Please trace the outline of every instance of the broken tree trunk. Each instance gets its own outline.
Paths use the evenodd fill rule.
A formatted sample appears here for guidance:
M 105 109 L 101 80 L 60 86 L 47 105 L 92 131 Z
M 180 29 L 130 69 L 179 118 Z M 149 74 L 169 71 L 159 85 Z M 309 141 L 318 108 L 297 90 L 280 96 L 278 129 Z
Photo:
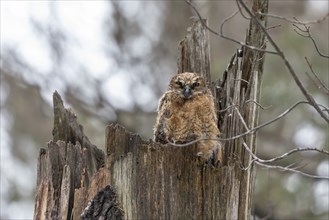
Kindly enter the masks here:
M 53 140 L 48 143 L 48 148 L 40 150 L 38 161 L 36 196 L 34 219 L 71 219 L 74 202 L 74 197 L 75 189 L 90 185 L 93 176 L 104 164 L 105 155 L 103 151 L 91 144 L 88 138 L 84 135 L 82 126 L 77 123 L 76 115 L 69 109 L 65 109 L 61 98 L 56 91 L 53 96 L 54 112 L 54 119 Z
M 266 53 L 245 47 L 240 50 L 238 50 L 233 56 L 228 66 L 223 75 L 223 79 L 217 82 L 214 88 L 217 106 L 220 111 L 218 115 L 219 121 L 219 126 L 223 135 L 220 137 L 227 140 L 224 143 L 224 165 L 229 168 L 223 171 L 224 173 L 228 170 L 233 177 L 229 182 L 223 184 L 226 192 L 230 192 L 227 195 L 226 206 L 236 208 L 227 209 L 225 219 L 249 219 L 251 208 L 252 191 L 254 184 L 254 175 L 253 166 L 249 166 L 253 157 L 248 151 L 256 153 L 256 135 L 254 131 L 244 136 L 237 138 L 240 134 L 247 133 L 258 125 L 258 113 L 261 82 L 263 71 L 263 65 Z M 251 19 L 245 43 L 255 48 L 260 48 L 265 50 L 266 46 L 264 34 L 254 20 Z M 268 0 L 253 0 L 252 11 L 255 15 L 259 11 L 266 14 L 268 11 Z M 256 15 L 257 18 L 266 28 L 267 24 L 267 16 Z
M 255 149 L 255 134 L 228 141 L 223 141 L 225 162 L 222 167 L 214 167 L 204 164 L 197 159 L 197 147 L 193 145 L 186 147 L 180 147 L 155 143 L 151 140 L 145 141 L 135 134 L 129 132 L 119 125 L 111 125 L 106 128 L 106 148 L 104 153 L 93 145 L 83 133 L 82 126 L 77 123 L 76 117 L 72 111 L 65 109 L 59 95 L 55 91 L 54 96 L 54 139 L 48 145 L 48 149 L 41 149 L 38 164 L 38 173 L 34 219 L 249 219 L 253 181 L 253 169 L 242 170 L 240 166 L 247 165 L 250 161 L 250 156 L 243 146 L 244 142 L 254 153 Z M 222 110 L 219 115 L 222 138 L 230 138 L 256 126 L 258 119 L 257 107 L 253 102 L 258 102 L 263 60 L 263 53 L 243 48 L 242 52 L 234 57 L 222 80 L 217 83 L 214 88 L 218 109 Z M 178 72 L 190 71 L 200 73 L 210 82 L 209 48 L 208 33 L 205 27 L 198 20 L 189 29 L 186 37 L 179 45 Z M 247 40 L 248 44 L 257 47 L 262 47 L 264 43 L 264 37 L 251 20 Z M 253 10 L 267 13 L 267 0 L 263 5 L 256 2 L 264 2 L 259 0 L 254 2 Z

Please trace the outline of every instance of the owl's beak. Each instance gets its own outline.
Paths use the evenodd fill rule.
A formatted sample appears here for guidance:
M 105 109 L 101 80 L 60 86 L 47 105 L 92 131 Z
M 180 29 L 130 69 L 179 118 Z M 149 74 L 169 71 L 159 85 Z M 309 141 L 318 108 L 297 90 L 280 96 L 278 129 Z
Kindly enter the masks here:
M 183 94 L 185 98 L 189 98 L 192 94 L 192 90 L 191 90 L 190 86 L 185 86 L 183 92 Z

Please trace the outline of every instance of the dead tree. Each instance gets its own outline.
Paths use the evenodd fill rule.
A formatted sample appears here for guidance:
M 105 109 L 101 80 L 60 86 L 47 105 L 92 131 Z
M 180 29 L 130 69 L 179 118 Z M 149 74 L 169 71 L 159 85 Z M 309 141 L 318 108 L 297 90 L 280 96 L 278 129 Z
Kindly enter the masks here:
M 252 167 L 245 170 L 240 168 L 249 164 L 251 157 L 243 146 L 246 145 L 255 153 L 255 134 L 239 137 L 235 137 L 249 129 L 257 126 L 258 118 L 257 104 L 259 99 L 264 53 L 244 47 L 234 55 L 222 79 L 211 85 L 210 72 L 208 31 L 204 20 L 195 22 L 188 30 L 186 37 L 179 45 L 178 72 L 190 71 L 202 74 L 213 88 L 218 108 L 219 123 L 222 134 L 224 149 L 224 163 L 222 167 L 213 167 L 199 161 L 196 156 L 197 149 L 195 144 L 183 147 L 169 145 L 161 145 L 150 140 L 142 140 L 139 136 L 128 131 L 120 125 L 111 125 L 106 128 L 106 148 L 104 152 L 93 146 L 83 132 L 83 127 L 78 124 L 76 115 L 69 109 L 65 109 L 58 93 L 54 92 L 54 121 L 53 140 L 48 143 L 47 149 L 41 149 L 38 161 L 38 168 L 34 219 L 249 219 L 254 178 Z M 246 38 L 246 44 L 259 48 L 264 48 L 264 36 L 252 19 Z M 267 13 L 267 1 L 254 1 L 252 10 Z M 259 16 L 259 20 L 266 26 L 266 18 Z

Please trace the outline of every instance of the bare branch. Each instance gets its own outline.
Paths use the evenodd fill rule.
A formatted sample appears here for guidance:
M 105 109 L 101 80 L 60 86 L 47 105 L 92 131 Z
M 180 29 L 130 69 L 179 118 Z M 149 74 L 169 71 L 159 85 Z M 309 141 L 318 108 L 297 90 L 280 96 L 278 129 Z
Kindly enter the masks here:
M 316 179 L 329 179 L 329 177 L 327 176 L 320 176 L 308 174 L 299 170 L 297 170 L 292 168 L 279 166 L 273 165 L 264 164 L 257 161 L 255 161 L 256 164 L 262 167 L 264 167 L 272 169 L 278 169 L 284 171 L 288 171 L 300 174 L 304 176 Z
M 286 153 L 280 156 L 267 160 L 263 160 L 257 157 L 248 146 L 244 140 L 245 139 L 241 138 L 243 142 L 242 143 L 247 152 L 251 155 L 253 159 L 252 159 L 250 164 L 246 167 L 249 169 L 252 165 L 254 163 L 258 164 L 257 165 L 265 167 L 270 168 L 280 169 L 281 170 L 294 172 L 308 177 L 320 179 L 329 179 L 329 176 L 318 176 L 305 173 L 299 170 L 297 169 L 299 169 L 306 165 L 306 164 L 298 166 L 299 167 L 293 167 L 294 165 L 298 163 L 299 162 L 295 162 L 286 167 L 270 165 L 264 163 L 268 163 L 283 159 L 294 153 L 302 151 L 316 151 L 324 154 L 329 155 L 329 152 L 315 148 L 297 148 Z M 246 130 L 249 131 L 248 127 L 244 119 L 237 108 L 235 108 L 238 115 Z
M 224 35 L 224 33 L 223 29 L 226 22 L 231 19 L 232 19 L 239 11 L 241 15 L 241 11 L 239 7 L 239 10 L 236 11 L 231 15 L 224 19 L 220 26 L 220 33 L 218 35 L 223 38 L 231 41 L 241 45 L 241 46 L 249 48 L 253 50 L 259 51 L 262 52 L 266 52 L 266 53 L 278 55 L 277 52 L 273 51 L 270 51 L 259 48 L 257 48 L 253 46 L 248 45 L 243 42 L 238 41 L 230 37 Z
M 264 107 L 260 104 L 257 102 L 253 100 L 248 100 L 243 103 L 245 104 L 249 104 L 247 103 L 251 102 L 255 104 L 263 110 L 266 110 L 272 107 L 271 105 L 266 107 Z M 224 112 L 230 109 L 231 108 L 236 107 L 234 106 L 238 107 L 241 106 L 237 104 L 233 104 L 229 106 L 224 109 L 220 110 L 217 111 L 220 112 Z
M 259 162 L 265 163 L 269 163 L 273 162 L 286 158 L 288 156 L 293 154 L 297 152 L 310 151 L 316 151 L 318 152 L 329 156 L 329 152 L 325 150 L 316 148 L 296 148 L 292 150 L 289 150 L 291 151 L 285 153 L 280 156 L 270 159 L 266 160 L 262 160 Z
M 218 112 L 224 112 L 230 109 L 231 108 L 233 108 L 235 106 L 240 106 L 238 105 L 231 105 L 226 108 L 222 110 L 218 110 Z
M 219 35 L 219 33 L 210 28 L 204 21 L 204 20 L 197 9 L 196 8 L 191 2 L 190 0 L 184 0 L 187 4 L 191 6 L 194 11 L 197 15 L 203 26 L 212 33 L 216 35 Z
M 307 165 L 307 164 L 300 165 L 293 168 L 291 167 L 294 165 L 300 162 L 295 162 L 286 167 L 271 165 L 265 164 L 272 162 L 283 159 L 294 153 L 304 151 L 314 151 L 329 155 L 329 152 L 327 151 L 315 148 L 297 148 L 290 151 L 278 157 L 273 158 L 268 160 L 263 160 L 259 158 L 254 154 L 251 151 L 244 141 L 243 145 L 247 151 L 253 158 L 247 167 L 241 167 L 242 170 L 246 170 L 251 168 L 251 166 L 255 163 L 260 166 L 267 167 L 265 168 L 279 169 L 284 171 L 288 171 L 293 172 L 309 177 L 317 179 L 329 179 L 329 177 L 325 176 L 319 176 L 308 174 L 296 169 L 299 169 Z M 186 144 L 176 144 L 169 141 L 167 142 L 170 144 L 174 146 L 182 147 L 190 145 L 202 140 L 219 140 L 217 139 L 203 138 L 195 141 L 190 142 Z
M 246 168 L 241 168 L 244 170 L 250 169 L 253 164 L 254 163 L 255 163 L 260 166 L 262 166 L 268 168 L 277 169 L 285 171 L 288 171 L 300 174 L 309 177 L 317 179 L 329 179 L 329 176 L 320 176 L 308 174 L 299 170 L 297 169 L 299 169 L 306 165 L 306 164 L 301 165 L 297 167 L 293 167 L 294 165 L 298 163 L 299 162 L 295 162 L 286 167 L 265 164 L 272 162 L 283 159 L 294 153 L 304 151 L 315 151 L 329 155 L 329 152 L 327 151 L 315 148 L 297 148 L 290 151 L 278 157 L 273 158 L 268 160 L 263 160 L 257 157 L 250 149 L 247 145 L 243 139 L 243 145 L 246 150 L 252 157 L 253 158 L 249 164 Z M 240 118 L 244 124 L 245 124 L 244 120 L 241 116 Z M 238 114 L 239 116 L 242 114 Z
M 198 142 L 204 140 L 209 140 L 228 141 L 243 137 L 243 136 L 255 133 L 258 130 L 268 125 L 273 123 L 286 115 L 299 105 L 302 104 L 308 104 L 314 107 L 321 117 L 325 119 L 329 124 L 329 117 L 322 112 L 328 110 L 328 108 L 316 103 L 313 97 L 307 91 L 290 64 L 281 50 L 273 40 L 269 34 L 268 34 L 267 30 L 259 21 L 242 0 L 236 0 L 239 10 L 235 12 L 230 16 L 225 19 L 221 24 L 219 33 L 208 27 L 203 20 L 200 14 L 194 5 L 189 1 L 185 0 L 193 9 L 199 18 L 202 24 L 212 33 L 223 38 L 239 44 L 244 47 L 259 51 L 275 54 L 280 56 L 284 62 L 297 85 L 300 89 L 308 101 L 302 101 L 298 102 L 275 118 L 261 125 L 255 127 L 251 129 L 249 129 L 237 107 L 240 106 L 232 103 L 229 107 L 220 111 L 225 111 L 231 108 L 235 109 L 237 114 L 246 130 L 244 133 L 228 138 L 218 138 L 214 139 L 206 138 L 200 138 L 191 142 L 183 144 L 169 143 L 175 146 L 184 147 Z M 268 51 L 258 48 L 253 47 L 226 36 L 223 33 L 223 29 L 226 22 L 235 16 L 239 11 L 243 17 L 247 19 L 254 19 L 255 21 L 260 27 L 272 45 L 276 51 Z M 277 157 L 267 160 L 263 160 L 257 157 L 248 147 L 244 141 L 243 145 L 248 152 L 253 158 L 250 164 L 244 169 L 248 169 L 255 163 L 260 166 L 268 168 L 272 168 L 279 169 L 285 171 L 289 171 L 297 173 L 309 177 L 321 179 L 329 179 L 329 177 L 319 176 L 308 174 L 298 170 L 299 167 L 305 164 L 293 167 L 296 163 L 294 163 L 287 167 L 277 166 L 265 164 L 272 162 L 280 160 L 287 157 L 292 154 L 302 151 L 316 151 L 325 154 L 329 154 L 327 151 L 314 148 L 297 148 Z M 241 5 L 246 11 L 251 18 L 247 18 L 242 12 L 242 8 L 240 6 Z M 244 103 L 252 102 L 263 109 L 267 109 L 252 100 L 249 100 Z M 295 20 L 294 24 L 303 24 L 300 22 Z M 320 110 L 320 106 L 324 108 L 324 110 Z M 272 15 L 266 14 L 262 14 L 265 15 L 270 16 Z
M 236 112 L 241 120 L 242 124 L 243 124 L 245 129 L 248 131 L 250 130 L 247 125 L 240 112 L 238 109 L 238 107 L 237 109 L 234 105 L 234 107 L 236 111 Z
M 312 73 L 313 74 L 317 81 L 314 80 L 308 73 L 307 71 L 306 73 L 308 76 L 313 82 L 316 86 L 317 88 L 322 89 L 329 97 L 329 90 L 326 86 L 321 80 L 318 76 L 314 71 L 312 66 L 306 56 L 305 59 Z
M 225 19 L 224 20 L 221 24 L 220 27 L 220 33 L 219 33 L 211 28 L 205 23 L 196 7 L 188 0 L 184 0 L 186 3 L 190 5 L 198 17 L 203 26 L 212 33 L 222 38 L 229 40 L 238 44 L 244 47 L 250 48 L 250 49 L 262 52 L 271 53 L 269 54 L 274 54 L 278 55 L 277 52 L 265 50 L 260 48 L 257 48 L 253 46 L 248 45 L 243 42 L 241 42 L 232 38 L 228 37 L 223 34 L 223 28 L 225 23 L 232 18 L 237 14 L 238 14 L 239 10 L 236 11 L 231 15 Z
M 296 103 L 291 107 L 286 110 L 275 118 L 252 129 L 239 135 L 229 138 L 219 138 L 219 140 L 223 141 L 227 141 L 236 139 L 244 136 L 250 134 L 252 134 L 256 131 L 268 125 L 273 123 L 286 115 L 299 105 L 302 104 L 308 104 L 312 105 L 309 102 L 305 101 L 300 101 Z
M 300 104 L 307 104 L 312 105 L 307 101 L 300 101 L 296 103 L 279 115 L 273 119 L 266 122 L 247 131 L 238 135 L 232 137 L 226 138 L 200 138 L 190 142 L 182 144 L 178 144 L 168 141 L 171 145 L 181 147 L 185 147 L 196 143 L 203 140 L 210 140 L 227 141 L 236 140 L 234 139 L 240 138 L 247 135 L 255 133 L 256 131 L 273 123 L 277 121 L 288 114 L 289 113 Z M 326 111 L 328 108 L 320 104 L 318 104 L 316 105 L 323 107 Z M 228 107 L 230 108 L 234 107 L 237 105 L 232 105 Z
M 220 33 L 217 32 L 208 27 L 205 23 L 200 14 L 193 4 L 189 1 L 188 0 L 184 0 L 185 2 L 191 6 L 199 18 L 202 24 L 211 32 L 216 35 L 228 40 L 230 40 L 241 45 L 242 46 L 250 48 L 250 49 L 265 52 L 267 53 L 279 55 L 283 60 L 290 73 L 303 94 L 307 99 L 308 101 L 315 109 L 324 120 L 328 123 L 329 123 L 329 116 L 324 114 L 316 103 L 312 95 L 308 92 L 303 84 L 300 80 L 289 62 L 286 58 L 284 54 L 268 33 L 265 27 L 258 21 L 253 14 L 242 0 L 238 0 L 243 7 L 250 16 L 251 18 L 255 20 L 262 30 L 274 48 L 275 48 L 276 52 L 270 51 L 265 50 L 248 45 L 244 43 L 228 37 L 223 34 L 223 27 L 226 22 L 233 17 L 239 12 L 239 10 L 235 12 L 230 16 L 225 19 L 221 24 L 220 29 Z
M 286 21 L 293 24 L 299 24 L 304 25 L 317 24 L 322 22 L 328 19 L 329 17 L 329 13 L 328 13 L 324 16 L 318 19 L 310 21 L 300 21 L 295 18 L 291 19 L 284 16 L 276 15 L 267 13 L 257 12 L 258 15 L 260 15 L 277 19 Z M 245 19 L 250 20 L 250 16 L 249 18 L 243 13 L 241 8 L 238 2 L 237 1 L 237 5 L 239 9 L 240 13 Z
M 311 41 L 312 41 L 315 48 L 317 52 L 320 56 L 325 58 L 329 58 L 329 56 L 322 53 L 320 51 L 315 40 L 311 34 L 310 30 L 310 26 L 305 26 L 307 25 L 303 24 L 304 29 L 301 29 L 303 28 L 296 26 L 298 25 L 293 24 L 293 26 L 297 29 L 293 29 L 297 34 L 303 37 L 311 39 Z M 299 30 L 300 32 L 296 31 Z
M 249 84 L 249 81 L 248 81 L 244 79 L 233 79 L 233 81 L 241 81 L 247 84 Z
M 294 18 L 292 19 L 290 19 L 286 17 L 272 14 L 257 12 L 257 14 L 264 16 L 265 16 L 269 17 L 286 21 L 290 23 L 297 24 L 299 24 L 306 25 L 319 23 L 323 21 L 328 19 L 329 17 L 329 13 L 323 17 L 316 20 L 310 21 L 299 21 Z
M 264 107 L 260 104 L 257 102 L 253 100 L 248 100 L 243 103 L 246 104 L 250 102 L 254 103 L 255 104 L 259 107 L 264 110 L 266 110 L 272 107 L 271 105 L 266 107 Z
M 276 25 L 272 26 L 266 28 L 267 30 L 274 29 L 274 28 L 281 27 L 281 24 Z
M 220 29 L 220 33 L 219 33 L 208 27 L 209 26 L 205 23 L 200 14 L 194 5 L 188 0 L 184 0 L 185 2 L 191 6 L 197 15 L 201 22 L 203 26 L 211 32 L 216 35 L 239 44 L 244 47 L 247 47 L 253 50 L 279 55 L 281 57 L 297 85 L 300 89 L 303 94 L 307 99 L 308 101 L 315 109 L 324 120 L 328 123 L 329 123 L 329 116 L 323 113 L 319 107 L 316 103 L 312 95 L 308 92 L 303 84 L 300 80 L 289 62 L 286 58 L 284 54 L 268 33 L 266 29 L 253 14 L 242 0 L 237 0 L 243 7 L 252 19 L 254 19 L 266 36 L 276 51 L 269 51 L 254 47 L 238 41 L 234 39 L 228 37 L 223 34 L 223 27 L 226 22 L 230 19 L 234 17 L 240 10 L 238 10 L 224 20 L 221 24 Z
M 250 20 L 250 16 L 249 18 L 243 13 L 238 1 L 236 1 L 237 6 L 240 13 L 242 17 L 246 19 L 246 20 Z
M 274 48 L 278 55 L 281 57 L 289 71 L 289 72 L 293 78 L 299 88 L 308 101 L 315 109 L 324 120 L 329 124 L 329 116 L 323 113 L 323 112 L 317 104 L 314 99 L 312 95 L 308 92 L 303 84 L 295 72 L 291 65 L 287 59 L 284 54 L 269 34 L 266 29 L 254 15 L 242 0 L 238 0 L 243 7 L 250 16 L 253 20 L 254 19 L 257 24 L 262 30 L 271 44 Z
M 329 177 L 325 176 L 320 176 L 308 174 L 297 169 L 301 168 L 307 164 L 303 164 L 295 167 L 292 167 L 299 162 L 295 162 L 286 167 L 279 166 L 273 165 L 269 165 L 266 163 L 271 163 L 286 158 L 291 155 L 297 152 L 310 151 L 315 151 L 329 156 L 329 152 L 325 150 L 316 148 L 296 148 L 285 153 L 279 156 L 266 160 L 261 159 L 254 154 L 247 145 L 242 137 L 247 134 L 251 134 L 262 127 L 277 120 L 285 115 L 293 109 L 300 104 L 305 103 L 309 104 L 308 102 L 302 101 L 296 104 L 274 119 L 262 125 L 256 127 L 252 129 L 249 129 L 244 119 L 236 105 L 232 104 L 231 106 L 235 108 L 236 112 L 242 123 L 247 131 L 240 135 L 235 136 L 231 138 L 227 139 L 218 138 L 218 139 L 205 138 L 201 138 L 191 142 L 184 144 L 178 144 L 168 141 L 171 145 L 176 146 L 182 147 L 187 146 L 193 144 L 202 140 L 232 140 L 238 138 L 242 138 L 243 141 L 242 144 L 247 152 L 251 155 L 252 159 L 248 166 L 244 168 L 241 164 L 241 169 L 246 170 L 251 168 L 254 163 L 260 166 L 268 168 L 277 169 L 284 171 L 288 171 L 300 174 L 304 176 L 313 178 L 318 179 L 329 179 Z
M 328 113 L 329 113 L 329 108 L 323 105 L 319 104 L 318 105 L 324 109 L 321 111 L 324 111 Z
M 285 158 L 292 154 L 297 152 L 308 151 L 314 151 L 329 155 L 329 152 L 327 151 L 316 148 L 297 148 L 290 151 L 282 155 L 268 160 L 264 160 L 259 158 L 254 154 L 251 151 L 245 142 L 243 142 L 243 145 L 246 150 L 252 157 L 253 158 L 247 167 L 240 166 L 241 169 L 244 170 L 250 169 L 253 164 L 255 163 L 260 166 L 266 167 L 267 168 L 278 169 L 286 171 L 294 172 L 308 177 L 319 179 L 329 179 L 329 177 L 325 176 L 319 176 L 308 174 L 296 169 L 300 169 L 303 167 L 307 165 L 308 164 L 304 164 L 294 167 L 293 168 L 294 165 L 299 163 L 298 161 L 293 163 L 288 166 L 285 167 L 265 164 L 272 162 L 280 160 Z
M 316 148 L 296 148 L 289 151 L 279 156 L 275 157 L 271 159 L 265 160 L 259 158 L 254 154 L 252 153 L 248 147 L 247 145 L 246 147 L 244 142 L 244 146 L 248 152 L 249 153 L 252 155 L 253 159 L 252 163 L 255 161 L 257 161 L 261 163 L 269 163 L 276 162 L 276 161 L 284 159 L 293 154 L 299 152 L 309 151 L 314 152 L 318 152 L 322 154 L 328 155 L 329 157 L 329 152 L 325 150 Z M 249 163 L 248 168 L 250 165 Z

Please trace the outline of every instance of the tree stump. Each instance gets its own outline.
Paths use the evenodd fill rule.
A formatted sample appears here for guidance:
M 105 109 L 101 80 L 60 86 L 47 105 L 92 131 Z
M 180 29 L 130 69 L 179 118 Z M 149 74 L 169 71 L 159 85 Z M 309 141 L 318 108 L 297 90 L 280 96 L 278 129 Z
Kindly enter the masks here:
M 120 125 L 109 125 L 106 129 L 106 148 L 104 152 L 93 146 L 83 132 L 82 126 L 78 124 L 77 119 L 73 112 L 65 108 L 59 94 L 54 92 L 54 121 L 53 140 L 49 142 L 47 149 L 41 149 L 38 161 L 38 168 L 34 219 L 199 219 L 249 219 L 251 203 L 253 180 L 253 169 L 242 170 L 241 166 L 249 163 L 251 158 L 244 148 L 242 144 L 246 143 L 254 153 L 256 147 L 255 142 L 255 135 L 248 136 L 223 142 L 224 146 L 224 165 L 220 167 L 213 167 L 202 162 L 197 159 L 197 147 L 193 145 L 185 147 L 158 144 L 150 140 L 143 140 L 136 134 L 131 133 Z M 257 125 L 258 119 L 257 106 L 246 101 L 252 100 L 258 103 L 263 61 L 263 53 L 243 48 L 242 51 L 233 56 L 229 68 L 225 71 L 223 79 L 215 84 L 214 88 L 218 110 L 226 110 L 217 114 L 221 120 L 219 124 L 222 134 L 222 138 L 229 138 L 245 131 L 245 126 L 251 129 Z M 209 44 L 208 31 L 198 20 L 189 28 L 187 36 L 179 45 L 178 72 L 188 71 L 197 72 L 204 76 L 210 86 Z M 264 45 L 264 37 L 251 20 L 247 40 L 248 44 L 257 47 Z M 267 12 L 267 0 L 254 0 L 253 11 Z M 266 24 L 266 17 L 258 18 Z M 241 120 L 241 116 L 245 120 L 245 125 Z M 232 105 L 236 106 L 239 112 L 234 109 Z
M 54 119 L 53 140 L 48 143 L 48 148 L 40 150 L 38 161 L 36 196 L 34 219 L 71 219 L 73 206 L 75 202 L 74 197 L 75 190 L 90 185 L 93 176 L 104 164 L 104 152 L 91 144 L 88 138 L 84 135 L 82 126 L 78 124 L 76 115 L 69 109 L 64 108 L 63 103 L 59 94 L 56 91 L 53 96 L 54 112 Z

